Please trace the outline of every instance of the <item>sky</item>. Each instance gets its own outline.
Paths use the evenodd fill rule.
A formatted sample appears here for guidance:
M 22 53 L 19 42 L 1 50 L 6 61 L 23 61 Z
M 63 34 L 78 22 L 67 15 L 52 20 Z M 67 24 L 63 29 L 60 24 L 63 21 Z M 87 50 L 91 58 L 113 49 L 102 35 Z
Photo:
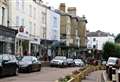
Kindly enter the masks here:
M 85 15 L 87 20 L 88 20 L 87 27 L 88 30 L 93 31 L 100 30 L 106 32 L 114 33 L 116 36 L 119 32 L 120 34 L 120 29 L 119 31 L 120 25 L 120 0 L 43 0 L 44 2 L 45 3 L 50 6 L 55 7 L 53 8 L 57 9 L 59 8 L 59 4 L 61 3 L 65 3 L 66 5 L 66 7 L 76 7 L 77 9 L 77 14 L 78 16 L 82 16 Z

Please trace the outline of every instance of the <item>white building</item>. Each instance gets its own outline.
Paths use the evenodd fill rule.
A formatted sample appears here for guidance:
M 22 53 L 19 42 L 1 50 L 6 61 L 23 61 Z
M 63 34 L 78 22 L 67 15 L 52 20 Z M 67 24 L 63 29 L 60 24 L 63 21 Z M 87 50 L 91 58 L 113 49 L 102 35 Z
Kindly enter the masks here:
M 60 14 L 59 14 L 53 9 L 49 7 L 47 10 L 47 38 L 46 36 L 47 40 L 53 40 L 51 41 L 57 40 L 55 41 L 60 41 Z
M 41 0 L 9 0 L 9 12 L 8 14 L 9 26 L 14 29 L 18 29 L 19 31 L 17 35 L 16 36 L 16 46 L 15 50 L 16 54 L 20 54 L 23 55 L 26 50 L 29 54 L 33 53 L 34 54 L 39 51 L 39 48 L 41 40 L 59 40 L 60 38 L 60 15 L 56 13 L 56 12 L 52 10 L 41 2 Z
M 20 29 L 22 25 L 24 29 L 24 31 L 20 32 L 19 31 L 16 37 L 16 53 L 23 55 L 23 52 L 28 51 L 26 52 L 30 52 L 29 53 L 38 51 L 38 46 L 40 45 L 41 31 L 41 21 L 40 19 L 42 18 L 41 11 L 42 6 L 39 4 L 41 4 L 40 0 L 36 0 L 36 2 L 33 0 L 9 0 L 9 18 L 10 24 L 9 24 L 11 28 L 16 29 Z
M 8 2 L 4 0 L 0 0 L 0 25 L 7 26 L 8 16 L 8 3 L 7 5 Z
M 87 35 L 88 40 L 87 45 L 88 50 L 89 49 L 93 49 L 94 48 L 100 50 L 102 50 L 103 46 L 107 41 L 112 42 L 114 42 L 114 38 L 115 40 L 114 36 L 108 33 L 106 33 L 101 31 L 97 31 L 95 32 L 88 32 Z

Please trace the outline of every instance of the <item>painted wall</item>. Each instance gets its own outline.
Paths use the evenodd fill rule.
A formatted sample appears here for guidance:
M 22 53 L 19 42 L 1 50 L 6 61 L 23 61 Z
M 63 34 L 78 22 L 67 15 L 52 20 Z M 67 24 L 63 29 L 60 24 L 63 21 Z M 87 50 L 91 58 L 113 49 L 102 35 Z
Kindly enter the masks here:
M 8 14 L 8 9 L 6 4 L 4 4 L 1 0 L 0 3 L 0 25 L 7 26 L 7 22 L 8 16 L 7 18 Z M 2 25 L 2 14 L 3 16 L 2 12 L 3 14 L 2 7 L 4 7 L 4 20 Z
M 114 42 L 114 37 L 110 36 L 106 37 L 88 37 L 87 48 L 91 48 L 89 49 L 93 48 L 93 45 L 95 45 L 98 50 L 102 50 L 103 46 L 107 41 Z M 94 38 L 95 40 L 96 41 L 93 40 Z
M 54 10 L 48 9 L 47 10 L 47 39 L 50 40 L 56 40 L 60 41 L 60 14 L 56 13 Z
M 60 14 L 56 13 L 57 12 L 52 11 L 52 27 L 51 31 L 52 35 L 52 40 L 56 40 L 60 41 Z
M 10 22 L 10 26 L 15 29 L 18 29 L 21 25 L 25 27 L 26 31 L 30 32 L 29 33 L 29 34 L 34 35 L 40 37 L 41 37 L 41 33 L 40 31 L 41 27 L 40 25 L 41 21 L 40 19 L 41 13 L 40 9 L 41 11 L 41 6 L 37 4 L 31 0 L 27 1 L 29 0 L 10 0 L 9 2 L 10 10 L 9 8 L 10 12 L 9 15 L 10 19 L 9 17 Z

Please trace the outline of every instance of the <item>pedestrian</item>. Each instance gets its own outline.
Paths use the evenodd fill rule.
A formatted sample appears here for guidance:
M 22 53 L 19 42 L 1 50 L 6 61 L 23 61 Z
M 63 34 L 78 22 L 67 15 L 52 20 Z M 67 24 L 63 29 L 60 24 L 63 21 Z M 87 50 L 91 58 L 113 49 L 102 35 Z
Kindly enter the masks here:
M 28 54 L 26 50 L 23 52 L 24 57 L 25 56 L 29 55 Z
M 44 61 L 47 61 L 48 57 L 47 59 L 48 55 L 47 57 L 47 52 L 45 50 L 44 54 L 43 59 L 44 57 Z
M 51 49 L 49 47 L 48 52 L 48 60 L 51 61 Z

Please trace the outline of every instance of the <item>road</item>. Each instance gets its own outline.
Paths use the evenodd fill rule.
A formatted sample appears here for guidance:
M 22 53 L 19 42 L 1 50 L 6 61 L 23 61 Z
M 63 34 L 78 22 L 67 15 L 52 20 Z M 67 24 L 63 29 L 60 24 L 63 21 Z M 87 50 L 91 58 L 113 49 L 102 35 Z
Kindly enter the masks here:
M 86 79 L 82 80 L 82 82 L 102 82 L 101 76 L 103 72 L 103 70 L 98 70 L 100 71 L 95 71 L 91 73 L 87 76 L 86 75 Z
M 64 68 L 55 68 L 47 67 L 43 67 L 40 72 L 26 73 L 21 73 L 17 76 L 8 77 L 2 78 L 1 77 L 0 82 L 53 82 L 61 77 L 63 77 L 67 75 L 73 71 L 74 70 L 79 69 L 79 67 Z

